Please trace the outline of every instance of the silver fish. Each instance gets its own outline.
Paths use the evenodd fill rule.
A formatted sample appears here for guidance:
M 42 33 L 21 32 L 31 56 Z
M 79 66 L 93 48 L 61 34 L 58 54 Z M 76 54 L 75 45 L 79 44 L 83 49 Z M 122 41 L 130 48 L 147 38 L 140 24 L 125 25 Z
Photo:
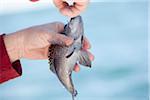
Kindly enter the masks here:
M 71 18 L 70 22 L 69 22 L 65 25 L 63 34 L 74 39 L 74 41 L 72 45 L 68 46 L 52 45 L 49 49 L 49 58 L 50 70 L 54 73 L 56 74 L 60 81 L 64 86 L 72 95 L 72 99 L 74 100 L 74 98 L 77 94 L 77 92 L 75 88 L 74 87 L 71 76 L 73 70 L 76 63 L 77 62 L 78 62 L 83 65 L 89 67 L 91 67 L 91 62 L 88 56 L 87 52 L 83 51 L 85 50 L 80 50 L 82 49 L 84 33 L 83 22 L 81 16 L 76 16 L 78 17 Z

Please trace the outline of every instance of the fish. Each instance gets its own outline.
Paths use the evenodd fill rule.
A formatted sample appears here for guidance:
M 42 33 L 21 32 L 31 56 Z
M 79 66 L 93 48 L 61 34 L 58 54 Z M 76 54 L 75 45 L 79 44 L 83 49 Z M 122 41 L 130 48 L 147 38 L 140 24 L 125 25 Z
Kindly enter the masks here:
M 74 39 L 74 42 L 69 46 L 55 45 L 51 45 L 49 48 L 49 52 L 48 56 L 49 60 L 50 70 L 55 74 L 66 89 L 70 92 L 72 96 L 72 100 L 74 100 L 74 96 L 75 98 L 78 93 L 74 86 L 72 79 L 72 72 L 74 68 L 74 67 L 77 62 L 87 67 L 91 67 L 91 62 L 89 58 L 88 53 L 82 49 L 84 36 L 84 29 L 82 17 L 79 14 L 79 16 L 71 18 L 69 22 L 64 26 L 64 30 L 61 34 L 65 35 Z

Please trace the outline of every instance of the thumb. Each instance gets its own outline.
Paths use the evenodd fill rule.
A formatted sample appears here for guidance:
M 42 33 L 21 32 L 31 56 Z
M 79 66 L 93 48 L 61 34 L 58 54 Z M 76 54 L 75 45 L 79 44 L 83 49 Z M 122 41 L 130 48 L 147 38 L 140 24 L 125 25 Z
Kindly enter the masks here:
M 50 42 L 52 43 L 50 44 L 55 44 L 68 46 L 72 44 L 73 43 L 73 39 L 70 37 L 68 37 L 64 35 L 59 33 L 55 33 L 54 35 L 53 33 L 52 40 Z

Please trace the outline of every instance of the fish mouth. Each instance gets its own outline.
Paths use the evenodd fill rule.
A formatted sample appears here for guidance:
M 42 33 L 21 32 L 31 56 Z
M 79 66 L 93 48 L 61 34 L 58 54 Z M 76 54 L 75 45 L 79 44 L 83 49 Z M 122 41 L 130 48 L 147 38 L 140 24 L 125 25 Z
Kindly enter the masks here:
M 81 23 L 82 21 L 82 20 L 81 16 L 75 16 L 77 17 L 73 17 L 70 19 L 70 23 Z

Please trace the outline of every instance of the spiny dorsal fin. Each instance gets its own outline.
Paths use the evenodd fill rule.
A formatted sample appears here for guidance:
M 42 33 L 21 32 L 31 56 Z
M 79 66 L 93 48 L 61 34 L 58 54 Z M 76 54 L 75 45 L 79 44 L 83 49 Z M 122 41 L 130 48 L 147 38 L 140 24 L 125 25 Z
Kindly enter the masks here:
M 49 65 L 51 71 L 54 73 L 56 73 L 54 66 L 54 46 L 50 46 L 52 47 L 49 47 L 49 52 L 48 50 L 49 54 L 48 55 L 49 63 L 50 67 Z

